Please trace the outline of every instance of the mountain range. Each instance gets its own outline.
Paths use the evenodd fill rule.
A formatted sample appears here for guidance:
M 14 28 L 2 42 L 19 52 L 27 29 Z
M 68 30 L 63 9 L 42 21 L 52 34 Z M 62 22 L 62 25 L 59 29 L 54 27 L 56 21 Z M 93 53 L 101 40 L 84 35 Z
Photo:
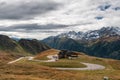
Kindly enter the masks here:
M 114 36 L 118 36 L 116 35 L 120 36 L 120 28 L 118 27 L 106 27 L 108 28 L 104 27 L 98 30 L 92 30 L 85 32 L 78 31 L 80 32 L 71 31 L 66 33 L 63 33 L 55 37 L 61 38 L 64 37 L 70 38 L 76 40 L 92 40 L 97 39 L 101 37 L 105 37 L 103 36 L 107 37 Z
M 24 56 L 29 55 L 34 55 L 46 50 L 53 48 L 58 49 L 65 49 L 73 51 L 83 52 L 88 55 L 100 57 L 109 58 L 120 59 L 120 28 L 118 27 L 104 27 L 98 30 L 94 30 L 86 32 L 78 32 L 72 31 L 65 33 L 60 34 L 56 36 L 52 36 L 40 41 L 41 40 L 31 39 L 20 39 L 14 38 L 14 39 L 4 35 L 0 35 L 0 56 L 1 54 L 0 58 L 5 58 L 6 55 L 9 56 L 16 57 Z M 5 56 L 4 53 L 6 54 Z
M 47 38 L 43 40 L 42 41 L 52 47 L 58 49 L 65 49 L 75 51 L 83 52 L 89 55 L 94 56 L 108 58 L 120 59 L 120 28 L 118 27 L 104 27 L 98 30 L 94 30 L 86 32 L 78 32 L 72 31 L 65 33 L 60 34 L 56 36 L 52 36 Z

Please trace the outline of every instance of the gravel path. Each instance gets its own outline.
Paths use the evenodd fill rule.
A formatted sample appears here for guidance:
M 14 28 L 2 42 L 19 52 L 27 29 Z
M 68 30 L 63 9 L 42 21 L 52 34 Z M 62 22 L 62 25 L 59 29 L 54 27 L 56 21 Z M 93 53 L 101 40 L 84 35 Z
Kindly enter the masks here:
M 56 69 L 63 70 L 100 70 L 105 69 L 105 67 L 101 65 L 97 64 L 87 63 L 83 62 L 79 62 L 81 63 L 87 66 L 88 67 L 82 68 L 60 68 L 62 67 L 58 68 L 54 68 Z M 57 56 L 55 55 L 48 55 L 50 56 L 46 56 L 51 60 L 34 60 L 34 57 L 22 57 L 8 63 L 9 64 L 15 63 L 16 62 L 20 60 L 25 58 L 31 61 L 44 62 L 54 62 L 58 59 L 56 59 L 52 56 Z

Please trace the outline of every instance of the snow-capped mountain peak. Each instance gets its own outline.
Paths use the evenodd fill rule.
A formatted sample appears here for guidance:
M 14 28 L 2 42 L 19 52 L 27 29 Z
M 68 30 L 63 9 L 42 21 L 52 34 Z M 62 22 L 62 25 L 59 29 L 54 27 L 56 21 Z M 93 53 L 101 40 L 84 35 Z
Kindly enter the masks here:
M 65 37 L 77 40 L 89 40 L 98 39 L 98 38 L 106 36 L 106 37 L 113 36 L 117 36 L 115 35 L 120 36 L 120 28 L 118 27 L 104 27 L 98 30 L 93 30 L 86 32 L 78 32 L 72 31 L 65 33 L 63 33 L 57 36 L 57 37 L 62 38 L 60 37 Z
M 65 33 L 63 33 L 61 34 L 56 37 L 62 38 L 60 37 L 65 37 L 75 39 L 81 39 L 83 36 L 83 32 L 79 32 L 72 31 Z

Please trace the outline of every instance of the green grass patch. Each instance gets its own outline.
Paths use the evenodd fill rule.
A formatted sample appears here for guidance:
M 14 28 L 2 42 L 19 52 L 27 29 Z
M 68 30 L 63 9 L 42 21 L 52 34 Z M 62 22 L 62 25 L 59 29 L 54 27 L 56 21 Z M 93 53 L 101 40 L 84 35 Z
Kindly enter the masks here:
M 41 62 L 38 64 L 51 67 L 56 67 L 69 68 L 80 68 L 87 67 L 83 64 L 82 64 L 78 61 L 69 60 L 65 59 L 67 60 L 63 59 L 64 60 L 60 60 L 55 62 Z

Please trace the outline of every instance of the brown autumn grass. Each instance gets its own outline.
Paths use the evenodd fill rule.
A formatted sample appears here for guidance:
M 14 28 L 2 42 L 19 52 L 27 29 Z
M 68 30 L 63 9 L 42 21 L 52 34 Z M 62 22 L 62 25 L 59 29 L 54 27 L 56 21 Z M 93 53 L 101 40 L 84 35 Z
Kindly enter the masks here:
M 74 74 L 64 71 L 61 71 L 49 68 L 49 67 L 42 66 L 37 64 L 21 63 L 17 63 L 8 65 L 4 63 L 0 63 L 0 80 L 74 80 L 75 76 Z
M 87 62 L 92 63 L 104 65 L 106 68 L 103 70 L 88 71 L 75 71 L 73 72 L 77 74 L 75 75 L 80 75 L 82 73 L 84 75 L 82 80 L 103 80 L 103 77 L 106 76 L 110 78 L 110 80 L 120 80 L 120 61 L 119 60 L 107 59 L 99 58 L 85 55 L 83 56 L 84 55 L 80 56 L 79 60 L 83 62 Z M 86 78 L 85 76 L 86 74 Z
M 42 52 L 35 56 L 35 59 L 42 60 L 46 60 L 48 55 L 54 55 L 58 53 L 60 51 L 55 49 L 49 49 L 51 50 L 47 50 Z
M 5 62 L 16 59 L 16 56 L 10 53 L 5 52 L 0 50 L 0 60 L 1 62 Z
M 102 65 L 106 66 L 106 69 L 102 70 L 88 71 L 67 71 L 57 70 L 44 66 L 41 65 L 35 62 L 27 61 L 28 60 L 22 61 L 21 61 L 17 63 L 14 64 L 17 69 L 18 65 L 21 66 L 20 69 L 23 68 L 25 70 L 27 70 L 24 73 L 20 73 L 24 75 L 24 74 L 28 74 L 28 73 L 33 76 L 34 74 L 35 76 L 33 77 L 39 78 L 39 77 L 41 78 L 55 80 L 103 80 L 104 75 L 105 76 L 107 76 L 111 79 L 109 80 L 120 80 L 120 61 L 109 59 L 105 59 L 93 57 L 87 56 L 81 56 L 81 60 L 84 61 L 92 63 L 102 64 Z M 33 73 L 30 71 L 28 71 L 30 70 L 34 71 L 33 72 Z M 34 66 L 31 68 L 29 68 L 31 66 Z M 25 68 L 24 65 L 26 65 L 26 66 Z M 29 66 L 28 68 L 27 66 L 28 66 Z M 30 69 L 28 70 L 27 69 Z M 46 74 L 43 74 L 44 73 Z
M 1 59 L 0 64 L 0 80 L 103 80 L 104 75 L 105 76 L 107 76 L 111 79 L 109 80 L 120 80 L 120 62 L 119 60 L 107 59 L 100 58 L 84 55 L 79 55 L 79 58 L 75 60 L 72 61 L 77 61 L 93 63 L 104 65 L 107 68 L 103 70 L 87 71 L 66 71 L 58 70 L 45 66 L 43 66 L 37 62 L 28 61 L 26 60 L 22 60 L 16 63 L 8 65 L 3 61 Z M 47 55 L 50 55 L 51 53 L 51 55 L 55 52 L 49 51 L 44 52 L 45 54 L 38 55 L 44 57 Z

